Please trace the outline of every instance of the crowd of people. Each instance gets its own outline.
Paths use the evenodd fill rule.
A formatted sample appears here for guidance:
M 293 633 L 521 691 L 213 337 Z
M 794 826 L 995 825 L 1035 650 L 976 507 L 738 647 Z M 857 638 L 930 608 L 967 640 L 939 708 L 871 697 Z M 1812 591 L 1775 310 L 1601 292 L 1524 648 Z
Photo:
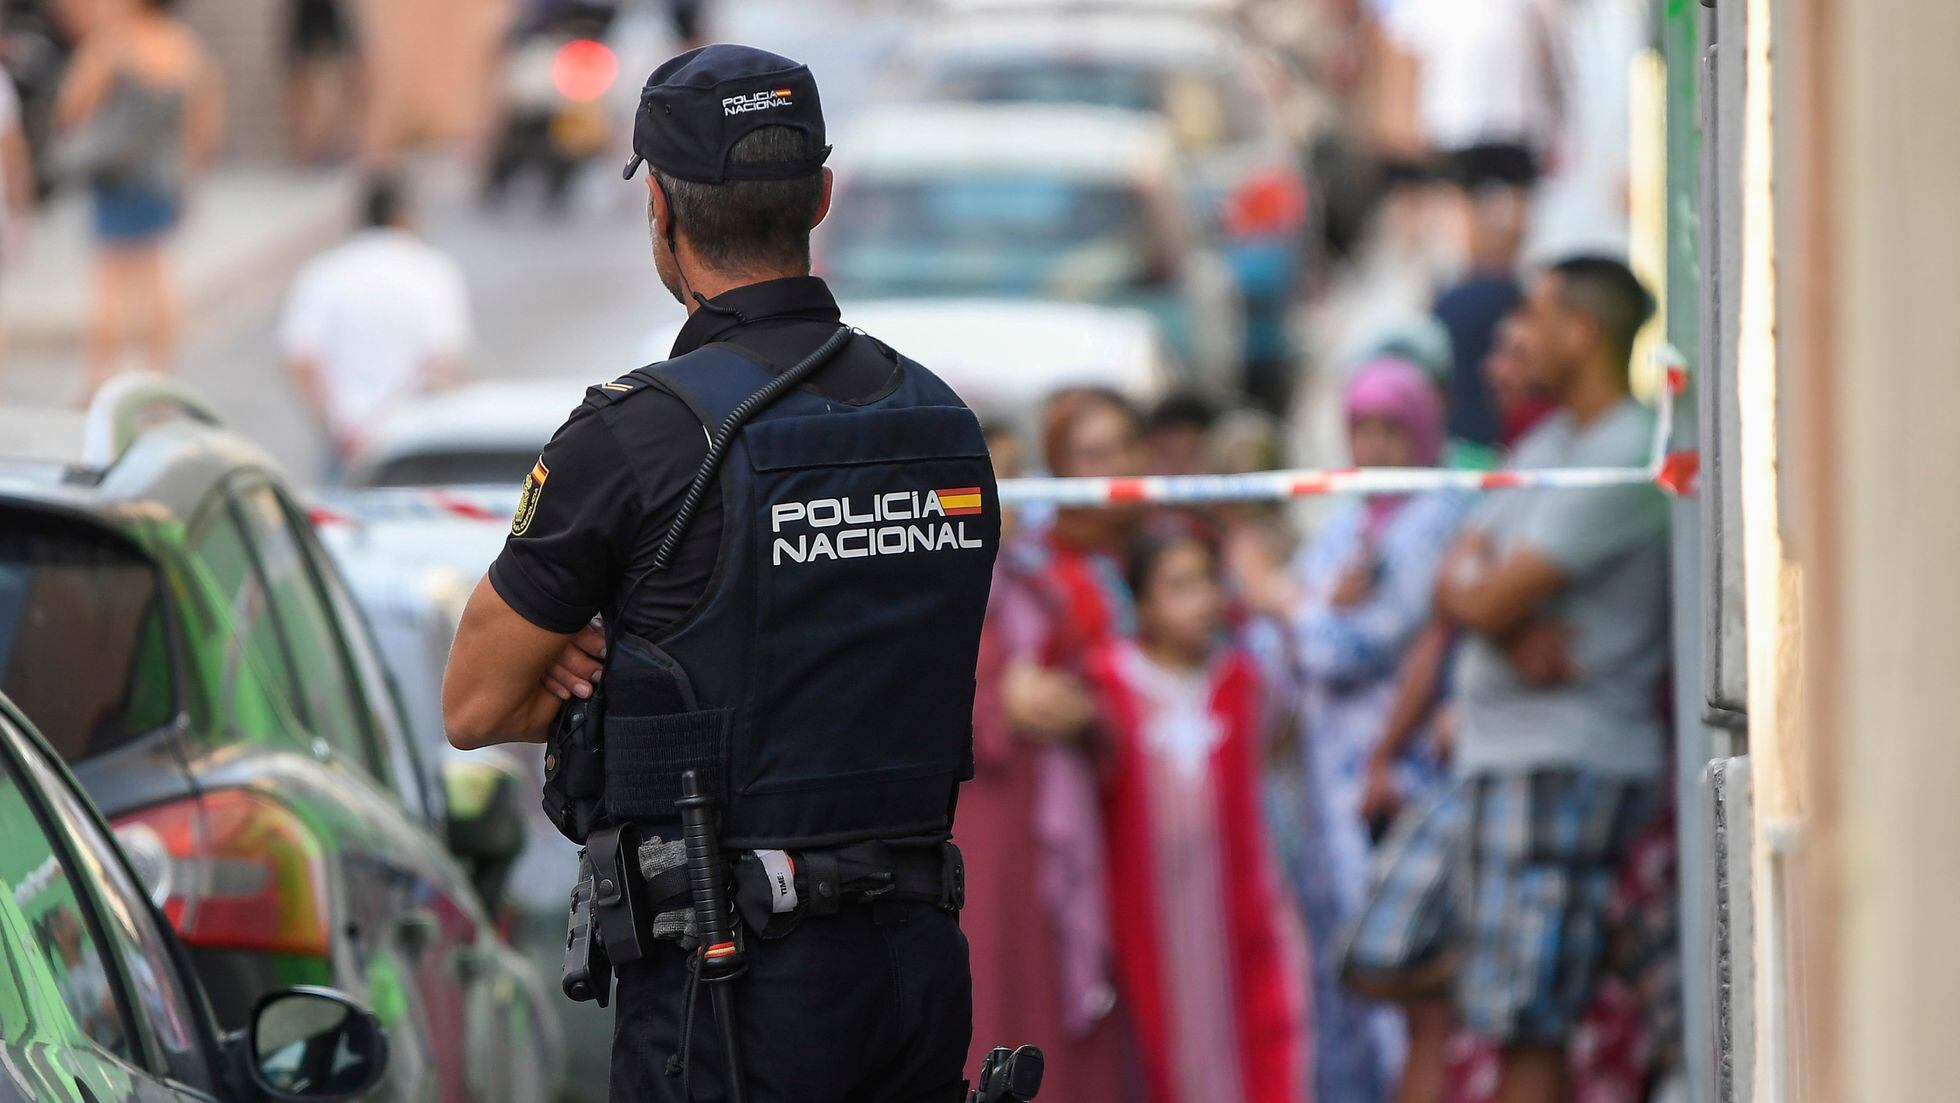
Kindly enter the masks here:
M 976 1039 L 1035 1040 L 1047 1048 L 1055 1096 L 1069 1100 L 1284 1101 L 1639 1099 L 1669 1061 L 1669 820 L 1665 795 L 1666 507 L 1657 490 L 1636 486 L 1588 490 L 1440 491 L 1345 500 L 1299 543 L 1273 507 L 1067 509 L 1010 519 L 979 668 L 974 782 L 964 791 L 958 830 L 974 873 L 965 920 L 975 965 Z M 1622 262 L 1582 255 L 1546 267 L 1505 317 L 1474 381 L 1495 410 L 1488 439 L 1452 439 L 1450 411 L 1461 386 L 1438 322 L 1397 326 L 1345 372 L 1342 410 L 1355 466 L 1424 467 L 1497 458 L 1509 468 L 1642 465 L 1651 447 L 1652 414 L 1629 394 L 1633 341 L 1654 303 Z M 1220 414 L 1190 394 L 1142 411 L 1114 392 L 1068 388 L 1049 399 L 1040 421 L 1039 467 L 1060 477 L 1217 472 L 1268 466 L 1275 432 L 1259 415 Z M 1020 474 L 1022 444 L 1004 427 L 994 434 L 1000 475 Z

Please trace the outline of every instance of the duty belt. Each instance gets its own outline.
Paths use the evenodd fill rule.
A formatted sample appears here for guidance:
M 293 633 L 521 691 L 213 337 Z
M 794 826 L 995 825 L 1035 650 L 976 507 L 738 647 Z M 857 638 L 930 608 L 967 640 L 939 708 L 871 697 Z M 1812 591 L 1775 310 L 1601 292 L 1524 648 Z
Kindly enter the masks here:
M 636 825 L 625 824 L 594 830 L 580 856 L 580 878 L 574 887 L 561 988 L 575 1001 L 594 1000 L 606 1006 L 614 967 L 643 959 L 654 941 L 667 941 L 691 949 L 697 945 L 694 893 L 681 840 L 642 839 Z M 947 840 L 899 840 L 795 851 L 751 851 L 721 863 L 724 884 L 735 884 L 732 908 L 762 938 L 781 938 L 808 916 L 833 916 L 845 905 L 887 901 L 925 903 L 955 913 L 965 904 L 964 866 L 958 848 Z
M 952 842 L 905 844 L 873 841 L 841 847 L 788 852 L 753 851 L 743 854 L 736 867 L 737 907 L 751 926 L 761 931 L 774 915 L 824 916 L 836 914 L 842 905 L 887 900 L 924 903 L 955 913 L 963 907 L 965 895 L 963 858 Z M 789 885 L 783 884 L 786 865 Z
M 965 895 L 963 858 L 952 842 L 873 841 L 838 847 L 791 851 L 771 850 L 745 852 L 731 863 L 736 907 L 751 930 L 768 935 L 781 933 L 803 918 L 834 915 L 844 906 L 885 900 L 924 903 L 955 913 L 963 907 Z M 691 895 L 685 867 L 658 858 L 642 866 L 650 916 L 663 916 L 686 910 Z M 643 853 L 672 846 L 655 838 L 641 844 Z M 656 938 L 663 924 L 655 920 Z

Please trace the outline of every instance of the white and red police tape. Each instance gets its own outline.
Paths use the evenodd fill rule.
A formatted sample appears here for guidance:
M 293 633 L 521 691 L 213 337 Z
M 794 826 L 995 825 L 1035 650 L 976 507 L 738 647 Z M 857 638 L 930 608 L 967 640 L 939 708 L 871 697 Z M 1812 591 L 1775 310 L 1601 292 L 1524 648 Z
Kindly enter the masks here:
M 1140 503 L 1191 504 L 1241 501 L 1279 501 L 1316 496 L 1404 494 L 1438 490 L 1576 489 L 1653 484 L 1674 495 L 1694 493 L 1699 457 L 1695 451 L 1669 451 L 1675 399 L 1686 386 L 1686 369 L 1670 364 L 1663 375 L 1666 390 L 1657 404 L 1650 461 L 1641 467 L 1522 469 L 1487 471 L 1427 468 L 1294 469 L 1219 475 L 1111 477 L 1039 477 L 1004 479 L 997 485 L 1002 506 L 1045 505 L 1076 508 Z M 405 488 L 324 492 L 310 511 L 316 525 L 446 519 L 507 523 L 511 511 L 508 491 L 470 488 L 443 489 Z

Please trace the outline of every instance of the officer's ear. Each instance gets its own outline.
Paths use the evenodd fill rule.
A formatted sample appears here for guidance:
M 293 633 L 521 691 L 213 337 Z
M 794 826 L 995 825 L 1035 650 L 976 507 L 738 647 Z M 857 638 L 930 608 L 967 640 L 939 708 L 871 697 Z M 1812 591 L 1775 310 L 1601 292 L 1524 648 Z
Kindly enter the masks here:
M 649 194 L 649 220 L 655 236 L 663 239 L 667 238 L 671 215 L 666 195 L 649 167 L 645 181 Z
M 811 226 L 813 230 L 824 221 L 830 209 L 834 176 L 832 169 L 825 167 L 821 170 L 822 182 L 820 199 Z

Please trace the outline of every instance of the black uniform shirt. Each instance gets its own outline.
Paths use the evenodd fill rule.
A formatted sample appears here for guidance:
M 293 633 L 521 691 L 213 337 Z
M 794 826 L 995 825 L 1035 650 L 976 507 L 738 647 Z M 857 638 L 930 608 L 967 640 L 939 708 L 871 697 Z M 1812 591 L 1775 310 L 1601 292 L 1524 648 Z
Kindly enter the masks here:
M 707 452 L 708 431 L 677 396 L 649 385 L 604 407 L 582 406 L 573 412 L 542 452 L 536 498 L 488 572 L 491 584 L 510 606 L 532 623 L 551 631 L 572 633 L 601 611 L 626 631 L 649 637 L 679 620 L 702 596 L 713 571 L 722 529 L 722 495 L 712 491 L 704 498 L 667 571 L 644 577 L 626 609 L 616 609 L 628 586 L 645 574 Z M 818 347 L 840 324 L 840 308 L 822 279 L 793 276 L 729 290 L 689 317 L 670 352 L 674 358 L 716 341 L 728 341 L 779 372 Z M 828 399 L 858 405 L 877 400 L 898 383 L 896 361 L 872 340 L 853 340 L 803 384 Z

